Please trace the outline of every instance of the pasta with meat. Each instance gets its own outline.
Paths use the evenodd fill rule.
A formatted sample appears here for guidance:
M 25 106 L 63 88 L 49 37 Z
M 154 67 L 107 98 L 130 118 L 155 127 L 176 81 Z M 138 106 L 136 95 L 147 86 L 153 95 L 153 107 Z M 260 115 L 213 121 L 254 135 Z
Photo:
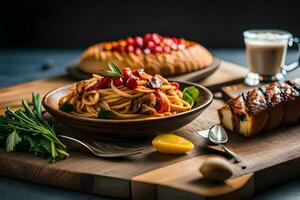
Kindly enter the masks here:
M 62 110 L 67 105 L 72 107 L 69 113 L 79 116 L 95 118 L 127 119 L 138 118 L 160 117 L 172 115 L 189 110 L 192 108 L 189 102 L 185 101 L 183 98 L 183 94 L 179 89 L 179 84 L 175 82 L 171 82 L 159 75 L 152 76 L 143 72 L 141 69 L 133 70 L 128 68 L 124 68 L 121 70 L 111 71 L 103 73 L 99 75 L 94 74 L 92 78 L 77 82 L 70 90 L 68 94 L 59 100 L 59 106 Z

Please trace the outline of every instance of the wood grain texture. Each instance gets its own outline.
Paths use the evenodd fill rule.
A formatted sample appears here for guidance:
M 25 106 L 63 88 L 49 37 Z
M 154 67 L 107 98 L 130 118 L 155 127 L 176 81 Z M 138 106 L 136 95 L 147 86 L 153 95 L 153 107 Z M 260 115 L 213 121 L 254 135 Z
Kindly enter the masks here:
M 38 93 L 42 96 L 44 96 L 49 91 L 61 86 L 74 82 L 74 81 L 66 76 L 60 76 L 56 77 L 44 79 L 41 79 L 25 83 L 23 83 L 8 87 L 4 88 L 0 88 L 0 114 L 7 107 L 16 107 L 20 105 L 22 99 L 31 100 L 31 96 L 32 92 L 37 93 Z
M 217 91 L 221 89 L 222 87 L 226 85 L 230 85 L 238 83 L 243 82 L 244 78 L 248 72 L 247 68 L 242 67 L 236 64 L 235 64 L 222 60 L 221 65 L 217 71 L 212 74 L 212 75 L 201 81 L 199 83 L 203 85 L 208 87 L 209 89 L 213 91 Z
M 225 182 L 225 184 L 213 183 L 207 181 L 203 179 L 202 175 L 199 171 L 199 166 L 201 166 L 203 162 L 209 155 L 202 155 L 184 161 L 178 162 L 174 164 L 159 168 L 135 177 L 133 177 L 132 189 L 134 194 L 138 195 L 139 199 L 145 192 L 139 187 L 139 183 L 145 184 L 146 183 L 154 185 L 157 185 L 156 191 L 157 190 L 161 189 L 158 187 L 162 186 L 178 190 L 182 190 L 195 196 L 195 199 L 200 196 L 203 197 L 212 197 L 221 196 L 226 194 L 235 192 L 243 187 L 249 187 L 248 189 L 249 193 L 248 196 L 252 195 L 253 184 L 250 180 L 252 177 L 252 173 L 248 174 L 238 177 L 236 177 Z M 239 171 L 241 169 L 235 169 L 235 171 Z
M 148 199 L 181 199 L 185 198 L 192 199 L 213 199 L 222 198 L 226 199 L 248 198 L 256 192 L 277 183 L 299 176 L 300 159 L 300 126 L 294 126 L 269 132 L 264 132 L 253 138 L 248 139 L 229 132 L 229 141 L 226 146 L 236 152 L 246 165 L 247 169 L 243 170 L 237 167 L 234 172 L 234 177 L 224 184 L 217 184 L 208 183 L 202 179 L 198 169 L 208 153 L 217 153 L 202 147 L 208 146 L 216 148 L 194 132 L 198 130 L 207 129 L 218 121 L 216 110 L 224 103 L 219 100 L 215 100 L 201 115 L 190 124 L 175 132 L 192 141 L 197 147 L 188 154 L 179 156 L 160 154 L 151 147 L 150 140 L 145 141 L 144 145 L 148 146 L 147 150 L 142 154 L 120 159 L 101 159 L 74 148 L 69 149 L 71 156 L 67 159 L 50 165 L 46 161 L 26 153 L 7 153 L 1 148 L 0 153 L 0 174 L 6 176 L 54 186 L 78 190 L 98 194 L 121 198 Z M 2 110 L 7 106 L 19 105 L 21 98 L 30 100 L 31 92 L 43 94 L 55 88 L 73 82 L 65 77 L 58 77 L 54 78 L 39 80 L 6 88 L 0 89 L 0 106 Z M 215 78 L 215 83 L 219 83 L 221 77 L 231 75 L 217 71 L 204 83 L 213 84 L 211 77 L 219 75 Z M 56 126 L 58 132 L 72 134 L 72 130 L 57 122 Z M 218 68 L 229 72 L 235 66 L 228 63 Z

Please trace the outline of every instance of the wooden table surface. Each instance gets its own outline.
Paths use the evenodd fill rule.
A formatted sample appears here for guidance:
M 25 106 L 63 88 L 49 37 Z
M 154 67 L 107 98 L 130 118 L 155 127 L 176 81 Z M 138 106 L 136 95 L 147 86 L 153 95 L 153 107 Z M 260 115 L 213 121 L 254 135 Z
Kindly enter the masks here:
M 10 68 L 11 70 L 11 71 L 7 69 L 9 68 L 7 65 L 6 68 L 3 68 L 3 66 L 0 67 L 0 72 L 4 72 L 2 73 L 0 73 L 0 77 L 0 81 L 2 85 L 5 85 L 5 80 L 3 81 L 1 81 L 1 79 L 7 79 L 8 75 L 6 74 L 9 73 L 14 74 L 14 70 L 14 68 Z M 24 76 L 24 72 L 23 74 L 19 72 L 18 71 L 15 71 L 16 72 L 18 72 L 18 73 L 15 74 L 17 78 L 18 77 L 23 77 L 23 80 L 26 80 L 26 77 L 28 80 L 28 76 Z M 49 74 L 51 74 L 51 75 L 57 73 L 57 70 L 55 73 L 53 69 L 53 68 L 49 70 L 53 72 L 50 73 L 49 71 L 44 72 L 42 71 L 38 73 L 46 73 L 48 77 Z M 1 62 L 4 62 L 6 60 L 10 62 L 13 62 L 11 61 L 12 57 L 11 59 L 7 59 L 7 57 L 5 60 L 5 56 L 1 56 L 0 58 Z M 11 79 L 9 80 L 12 81 L 17 81 L 19 80 Z M 294 72 L 294 76 L 297 76 L 296 72 L 295 74 Z M 18 68 L 21 66 L 16 67 Z M 38 69 L 40 68 L 35 67 Z M 31 69 L 32 71 L 32 68 L 28 68 Z M 61 70 L 60 68 L 58 71 Z M 4 54 L 6 54 L 5 52 Z M 39 65 L 38 67 L 40 67 Z M 28 71 L 30 71 L 29 69 Z M 51 53 L 50 54 L 51 56 Z

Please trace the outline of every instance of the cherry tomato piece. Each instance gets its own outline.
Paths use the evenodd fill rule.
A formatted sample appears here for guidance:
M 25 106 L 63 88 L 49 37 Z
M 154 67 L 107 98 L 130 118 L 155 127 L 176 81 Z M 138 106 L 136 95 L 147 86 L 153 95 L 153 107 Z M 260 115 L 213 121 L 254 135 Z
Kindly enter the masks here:
M 180 87 L 180 85 L 176 82 L 171 82 L 170 84 L 173 86 L 175 86 L 178 91 Z
M 113 79 L 113 84 L 117 87 L 123 85 L 123 79 L 120 77 L 116 78 Z
M 138 82 L 135 78 L 131 77 L 132 78 L 127 79 L 126 83 L 126 87 L 132 90 L 136 89 L 138 86 Z

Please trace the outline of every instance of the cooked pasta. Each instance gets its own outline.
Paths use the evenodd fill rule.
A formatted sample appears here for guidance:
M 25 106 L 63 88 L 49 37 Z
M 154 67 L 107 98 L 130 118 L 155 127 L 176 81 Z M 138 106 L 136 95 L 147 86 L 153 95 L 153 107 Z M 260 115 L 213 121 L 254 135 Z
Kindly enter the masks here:
M 138 71 L 132 71 L 126 67 L 125 69 L 119 70 L 119 75 L 114 74 L 109 76 L 102 76 L 94 74 L 92 78 L 78 82 L 71 88 L 68 94 L 59 100 L 59 107 L 61 108 L 67 104 L 73 106 L 69 113 L 76 115 L 86 117 L 97 118 L 126 119 L 137 118 L 160 117 L 172 115 L 191 109 L 191 105 L 187 101 L 183 100 L 183 93 L 179 90 L 178 83 L 171 83 L 166 79 L 159 75 L 152 76 L 147 74 L 140 70 Z

